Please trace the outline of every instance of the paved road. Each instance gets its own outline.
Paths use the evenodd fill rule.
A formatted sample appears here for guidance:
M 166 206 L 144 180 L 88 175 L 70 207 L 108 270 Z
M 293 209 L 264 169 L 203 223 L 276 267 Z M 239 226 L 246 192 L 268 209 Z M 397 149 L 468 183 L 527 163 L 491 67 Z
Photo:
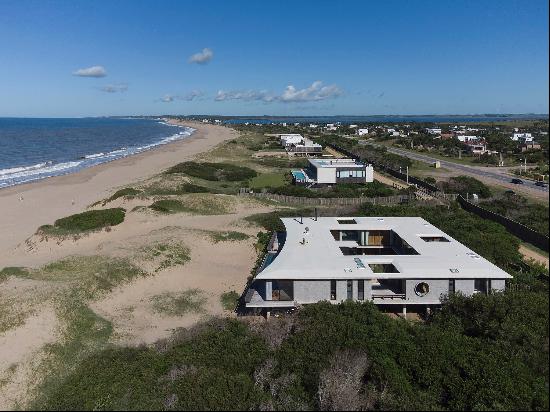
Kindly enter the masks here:
M 442 167 L 453 170 L 459 170 L 470 175 L 474 175 L 481 176 L 495 180 L 500 183 L 506 183 L 506 187 L 509 187 L 511 182 L 512 177 L 502 174 L 480 168 L 443 160 L 426 155 L 405 150 L 386 146 L 387 150 L 393 153 L 416 160 L 432 164 L 436 161 L 440 162 Z M 536 193 L 544 194 L 549 192 L 548 186 L 544 187 L 536 186 L 534 182 L 523 178 L 524 184 L 522 185 L 516 185 L 524 189 L 532 190 Z

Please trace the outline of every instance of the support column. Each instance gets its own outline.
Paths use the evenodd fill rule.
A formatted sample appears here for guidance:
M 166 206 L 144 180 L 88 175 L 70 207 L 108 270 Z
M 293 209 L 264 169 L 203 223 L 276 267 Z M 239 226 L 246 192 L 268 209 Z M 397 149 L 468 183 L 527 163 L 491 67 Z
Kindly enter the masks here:
M 403 305 L 402 314 L 403 314 L 403 318 L 406 319 L 407 319 L 407 309 L 406 305 Z

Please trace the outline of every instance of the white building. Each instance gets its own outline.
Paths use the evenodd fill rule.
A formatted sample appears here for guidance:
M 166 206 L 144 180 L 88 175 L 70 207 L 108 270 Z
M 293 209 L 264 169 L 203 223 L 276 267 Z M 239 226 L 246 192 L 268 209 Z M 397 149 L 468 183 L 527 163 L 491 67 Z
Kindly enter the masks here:
M 367 165 L 353 159 L 344 158 L 342 159 L 309 159 L 309 165 L 305 172 L 311 180 L 318 184 L 358 183 L 367 183 L 373 181 L 373 169 L 372 165 Z
M 326 124 L 326 130 L 334 131 L 338 129 L 338 125 L 334 124 L 330 123 L 332 124 Z
M 367 128 L 359 128 L 361 129 L 357 129 L 356 132 L 357 135 L 360 136 L 368 135 L 369 131 L 369 129 Z
M 532 142 L 533 140 L 532 134 L 530 133 L 514 133 L 512 137 L 510 138 L 514 141 L 518 141 L 521 140 L 527 142 Z
M 313 128 L 318 128 L 318 125 L 316 124 L 311 124 L 313 123 L 309 124 L 309 128 L 315 129 Z
M 478 136 L 472 135 L 457 135 L 457 139 L 460 141 L 465 143 L 470 142 L 478 141 L 480 139 Z
M 279 137 L 280 137 L 281 145 L 285 147 L 292 145 L 301 144 L 304 142 L 304 137 L 300 134 L 280 134 Z
M 442 131 L 442 129 L 440 128 L 426 128 L 426 132 L 429 134 L 434 135 L 441 135 Z
M 359 126 L 355 124 L 351 124 L 350 123 L 349 128 L 354 129 L 358 127 Z
M 422 308 L 438 306 L 446 296 L 459 293 L 469 296 L 479 293 L 485 294 L 505 290 L 505 280 L 513 278 L 507 273 L 420 217 L 297 217 L 282 219 L 286 232 L 274 234 L 268 248 L 268 253 L 245 295 L 246 308 L 268 311 L 279 308 L 283 309 L 324 301 L 338 303 L 345 300 L 360 301 L 369 301 L 379 305 L 390 305 L 406 314 L 407 308 Z

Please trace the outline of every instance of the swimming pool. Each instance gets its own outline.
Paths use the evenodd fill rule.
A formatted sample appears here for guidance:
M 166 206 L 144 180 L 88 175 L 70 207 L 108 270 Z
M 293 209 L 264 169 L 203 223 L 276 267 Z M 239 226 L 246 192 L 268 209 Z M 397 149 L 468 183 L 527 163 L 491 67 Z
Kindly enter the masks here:
M 302 170 L 293 170 L 292 173 L 293 176 L 296 181 L 306 181 L 307 179 L 306 175 L 305 174 Z

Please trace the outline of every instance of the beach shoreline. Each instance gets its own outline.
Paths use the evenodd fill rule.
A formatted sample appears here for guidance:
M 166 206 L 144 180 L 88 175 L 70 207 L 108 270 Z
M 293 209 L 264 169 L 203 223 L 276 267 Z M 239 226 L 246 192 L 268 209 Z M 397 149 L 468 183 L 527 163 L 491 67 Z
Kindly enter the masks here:
M 192 158 L 227 140 L 234 138 L 237 134 L 231 129 L 226 127 L 171 119 L 166 119 L 170 123 L 192 128 L 196 130 L 188 137 L 155 147 L 150 150 L 80 170 L 73 173 L 53 177 L 0 189 L 0 263 L 0 269 L 11 251 L 35 232 L 39 226 L 52 223 L 59 218 L 83 211 L 91 204 L 105 197 L 115 189 L 125 185 L 130 185 L 150 177 L 175 164 Z

